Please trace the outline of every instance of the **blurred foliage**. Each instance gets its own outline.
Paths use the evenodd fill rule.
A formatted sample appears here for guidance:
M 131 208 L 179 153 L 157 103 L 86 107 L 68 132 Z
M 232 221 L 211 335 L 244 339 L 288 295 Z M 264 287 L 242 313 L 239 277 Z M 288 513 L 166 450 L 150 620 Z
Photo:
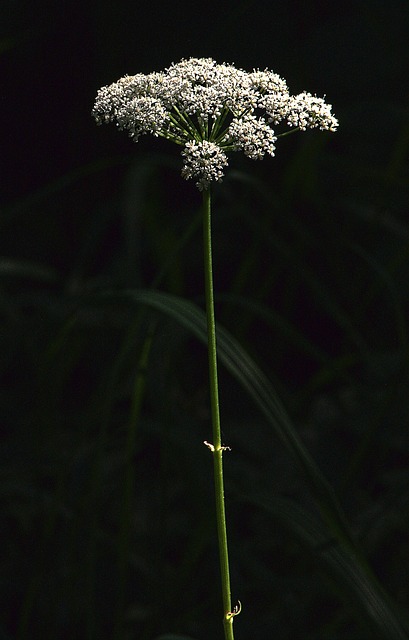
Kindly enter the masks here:
M 5 122 L 11 135 L 4 175 L 0 241 L 1 361 L 0 417 L 4 432 L 1 465 L 2 539 L 0 639 L 213 639 L 221 636 L 219 574 L 215 537 L 211 460 L 202 442 L 210 437 L 206 350 L 185 322 L 144 304 L 94 303 L 101 292 L 163 291 L 203 307 L 200 195 L 180 178 L 178 150 L 158 140 L 141 140 L 136 148 L 113 128 L 96 129 L 89 114 L 96 89 L 124 74 L 158 69 L 186 55 L 209 55 L 247 68 L 268 66 L 287 78 L 293 91 L 308 88 L 332 102 L 341 127 L 336 134 L 305 133 L 279 140 L 276 159 L 257 163 L 235 156 L 225 181 L 214 190 L 214 266 L 218 321 L 267 377 L 289 415 L 297 435 L 338 497 L 356 545 L 360 568 L 367 562 L 386 592 L 385 600 L 404 631 L 384 633 L 372 627 L 355 594 L 376 584 L 370 573 L 354 571 L 319 514 L 319 498 L 255 401 L 222 361 L 220 368 L 222 424 L 225 441 L 232 449 L 225 461 L 233 598 L 244 605 L 235 625 L 236 638 L 342 640 L 405 637 L 408 632 L 408 432 L 409 120 L 407 76 L 409 11 L 405 2 L 336 3 L 284 1 L 269 11 L 256 2 L 226 3 L 229 29 L 212 18 L 221 8 L 208 5 L 209 28 L 203 37 L 202 2 L 164 12 L 146 3 L 142 28 L 137 4 L 43 2 L 36 6 L 16 0 L 5 3 L 1 51 L 5 67 Z M 244 26 L 252 36 L 243 44 Z

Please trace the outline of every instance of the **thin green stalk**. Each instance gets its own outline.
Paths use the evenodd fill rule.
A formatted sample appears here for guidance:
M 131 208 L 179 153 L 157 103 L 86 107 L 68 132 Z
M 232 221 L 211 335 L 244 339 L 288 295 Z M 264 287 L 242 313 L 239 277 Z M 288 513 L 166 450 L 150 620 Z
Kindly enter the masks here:
M 238 611 L 232 612 L 229 563 L 224 495 L 223 463 L 222 459 L 223 451 L 227 448 L 222 446 L 220 420 L 218 386 L 216 336 L 214 305 L 212 264 L 211 219 L 211 196 L 210 189 L 203 191 L 203 220 L 204 254 L 205 288 L 209 369 L 210 393 L 213 440 L 213 444 L 206 443 L 213 454 L 214 468 L 215 496 L 221 580 L 224 613 L 223 622 L 225 640 L 234 640 L 233 627 L 233 620 Z

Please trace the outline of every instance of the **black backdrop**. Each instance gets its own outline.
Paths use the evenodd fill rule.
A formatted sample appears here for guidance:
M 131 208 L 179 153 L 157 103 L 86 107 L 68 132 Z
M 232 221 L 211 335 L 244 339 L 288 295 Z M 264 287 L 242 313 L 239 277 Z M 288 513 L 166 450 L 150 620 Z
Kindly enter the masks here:
M 408 2 L 240 1 L 233 2 L 39 1 L 5 0 L 1 5 L 2 52 L 2 148 L 0 270 L 4 324 L 1 405 L 6 436 L 2 459 L 5 479 L 4 558 L 1 579 L 5 614 L 0 629 L 3 638 L 151 638 L 170 630 L 203 638 L 220 635 L 213 533 L 199 518 L 212 518 L 211 483 L 193 475 L 182 490 L 178 473 L 188 464 L 178 452 L 191 419 L 207 438 L 201 417 L 206 396 L 205 359 L 200 347 L 174 330 L 160 334 L 154 354 L 138 451 L 134 543 L 146 543 L 132 570 L 125 597 L 115 593 L 117 559 L 103 544 L 117 528 L 117 503 L 121 495 L 123 427 L 129 416 L 131 364 L 125 364 L 110 423 L 97 516 L 102 532 L 98 544 L 96 596 L 85 569 L 94 538 L 87 510 L 94 494 L 87 483 L 94 465 L 105 387 L 128 316 L 87 318 L 72 339 L 69 321 L 76 294 L 107 287 L 149 286 L 166 259 L 168 248 L 184 233 L 197 206 L 197 191 L 178 177 L 178 151 L 160 140 L 143 139 L 135 146 L 112 126 L 97 128 L 90 114 L 97 89 L 127 74 L 159 70 L 184 57 L 211 57 L 247 69 L 270 68 L 286 79 L 293 94 L 305 90 L 327 98 L 340 122 L 339 132 L 330 135 L 314 133 L 280 144 L 276 158 L 257 163 L 234 159 L 233 168 L 261 181 L 269 191 L 267 198 L 229 180 L 217 191 L 221 222 L 215 224 L 216 278 L 222 322 L 240 338 L 274 382 L 315 459 L 341 495 L 341 501 L 379 577 L 403 610 L 408 598 L 407 580 L 400 570 L 407 559 L 407 488 L 404 481 L 407 447 L 408 188 L 409 10 Z M 313 564 L 301 559 L 294 542 L 267 525 L 254 504 L 245 508 L 232 498 L 233 557 L 240 558 L 233 579 L 247 598 L 248 617 L 237 621 L 237 637 L 259 637 L 369 640 L 374 634 L 360 627 L 349 606 L 329 598 L 318 577 L 309 582 Z M 251 473 L 262 488 L 267 477 L 284 494 L 310 505 L 290 462 L 277 449 L 274 470 L 251 449 L 246 455 L 246 431 L 239 419 L 248 415 L 257 426 L 259 418 L 232 381 L 222 376 L 227 433 L 236 433 L 240 461 L 231 463 L 230 495 Z M 278 341 L 262 321 L 240 317 L 222 302 L 223 295 L 234 291 L 240 264 L 248 265 L 254 279 L 239 292 L 274 309 L 303 336 L 304 342 Z M 161 288 L 202 302 L 201 252 L 187 244 L 184 264 L 170 275 Z M 284 258 L 262 246 L 265 228 L 293 247 L 294 264 L 305 258 L 318 279 L 312 303 L 309 290 L 284 264 Z M 158 553 L 160 501 L 151 475 L 152 465 L 173 496 L 167 504 L 169 547 Z M 144 205 L 132 188 L 157 153 L 167 167 L 159 171 L 162 188 L 147 180 Z M 197 558 L 181 530 L 194 531 L 198 521 L 204 532 Z M 121 600 L 128 624 L 114 637 L 115 599 Z M 159 424 L 178 421 L 176 445 L 168 442 Z M 318 346 L 334 364 L 321 370 L 311 354 Z M 131 218 L 134 205 L 152 222 L 140 225 Z M 320 290 L 319 277 L 340 307 L 332 306 Z M 283 209 L 286 220 L 269 215 L 271 202 Z M 243 258 L 254 234 L 257 258 Z M 174 415 L 161 397 L 176 398 Z M 199 582 L 187 578 L 189 565 L 193 576 L 202 571 Z M 139 342 L 128 358 L 137 361 Z M 153 565 L 144 573 L 137 562 Z M 182 564 L 187 547 L 193 556 Z M 155 610 L 155 589 L 162 599 Z M 204 460 L 195 452 L 198 470 Z M 198 494 L 205 510 L 196 509 Z M 370 343 L 365 351 L 359 336 Z
M 406 105 L 408 53 L 406 42 L 408 30 L 408 11 L 406 2 L 343 2 L 339 3 L 284 1 L 272 3 L 242 2 L 200 3 L 160 3 L 120 2 L 76 3 L 67 1 L 27 3 L 10 1 L 2 3 L 3 54 L 3 124 L 6 142 L 4 189 L 8 198 L 17 197 L 103 153 L 107 146 L 106 135 L 95 129 L 89 114 L 97 88 L 126 74 L 159 70 L 184 57 L 209 56 L 221 61 L 232 62 L 244 68 L 271 68 L 285 78 L 294 92 L 306 89 L 319 95 L 326 94 L 342 121 L 337 145 L 356 134 L 346 127 L 354 127 L 362 133 L 353 145 L 371 153 L 373 144 L 381 154 L 392 138 L 390 117 L 382 117 L 382 105 L 394 104 L 396 111 Z M 110 144 L 121 150 L 127 143 L 112 136 Z M 359 117 L 350 122 L 347 114 L 360 105 Z M 375 130 L 377 140 L 367 140 Z

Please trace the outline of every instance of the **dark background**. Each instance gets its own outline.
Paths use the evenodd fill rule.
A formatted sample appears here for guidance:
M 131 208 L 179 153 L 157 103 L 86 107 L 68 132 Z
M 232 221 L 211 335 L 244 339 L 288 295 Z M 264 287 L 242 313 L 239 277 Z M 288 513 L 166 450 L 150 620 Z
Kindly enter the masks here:
M 336 491 L 357 541 L 400 615 L 408 606 L 408 339 L 408 283 L 409 7 L 407 2 L 251 2 L 26 2 L 7 0 L 1 4 L 2 118 L 2 207 L 0 219 L 1 375 L 1 420 L 5 433 L 2 457 L 2 639 L 154 638 L 168 631 L 201 639 L 221 637 L 219 588 L 210 462 L 201 441 L 210 439 L 205 351 L 195 338 L 166 317 L 126 305 L 96 309 L 90 302 L 95 291 L 150 288 L 164 268 L 158 288 L 203 305 L 199 193 L 181 179 L 178 149 L 161 140 L 144 138 L 135 146 L 113 126 L 97 128 L 90 114 L 97 89 L 124 75 L 159 70 L 184 57 L 211 57 L 247 69 L 270 68 L 286 79 L 293 94 L 305 90 L 327 98 L 340 122 L 338 133 L 307 132 L 278 140 L 276 158 L 254 163 L 237 154 L 214 196 L 215 286 L 218 318 L 248 351 L 275 386 L 308 450 Z M 363 640 L 386 636 L 370 627 L 354 604 L 354 593 L 320 561 L 319 540 L 306 542 L 279 518 L 261 509 L 257 498 L 286 499 L 316 514 L 314 491 L 308 491 L 300 471 L 237 381 L 220 369 L 223 434 L 233 451 L 225 463 L 230 531 L 233 598 L 243 600 L 243 612 L 235 623 L 237 638 Z M 155 321 L 142 407 L 138 409 L 138 362 Z M 131 423 L 137 425 L 134 445 L 127 440 Z M 199 222 L 181 242 L 193 221 Z

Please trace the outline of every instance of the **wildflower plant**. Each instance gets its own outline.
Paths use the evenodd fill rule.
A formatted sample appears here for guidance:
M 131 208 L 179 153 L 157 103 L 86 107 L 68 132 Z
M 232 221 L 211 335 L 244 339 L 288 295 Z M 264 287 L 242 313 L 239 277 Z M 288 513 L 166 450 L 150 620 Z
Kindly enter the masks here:
M 241 602 L 232 607 L 223 478 L 223 452 L 230 449 L 222 444 L 220 422 L 217 365 L 217 354 L 212 265 L 211 210 L 211 184 L 222 181 L 230 152 L 241 150 L 251 160 L 263 159 L 265 155 L 274 156 L 278 138 L 291 132 L 317 128 L 321 130 L 336 131 L 338 123 L 329 106 L 323 99 L 304 92 L 294 96 L 290 94 L 285 80 L 271 70 L 247 72 L 230 64 L 219 64 L 211 58 L 189 58 L 172 65 L 163 71 L 124 77 L 98 91 L 92 114 L 98 124 L 114 122 L 120 130 L 125 130 L 135 143 L 144 133 L 163 137 L 182 147 L 182 178 L 194 180 L 203 197 L 204 263 L 210 393 L 213 441 L 204 443 L 213 455 L 217 526 L 223 601 L 223 623 L 225 640 L 234 640 L 233 620 L 241 612 Z M 275 129 L 284 125 L 286 130 L 279 132 Z

